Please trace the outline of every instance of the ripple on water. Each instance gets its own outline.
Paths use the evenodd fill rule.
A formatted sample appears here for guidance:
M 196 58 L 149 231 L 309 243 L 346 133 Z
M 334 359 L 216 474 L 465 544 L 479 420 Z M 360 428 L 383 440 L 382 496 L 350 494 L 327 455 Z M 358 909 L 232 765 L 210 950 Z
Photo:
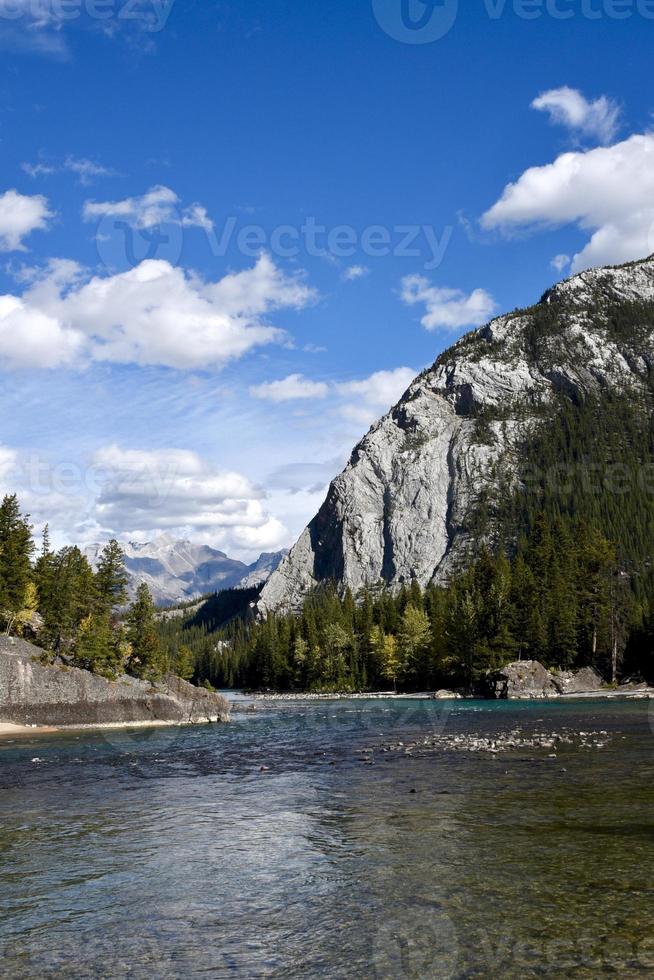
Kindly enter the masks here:
M 450 707 L 378 701 L 274 706 L 224 727 L 65 737 L 0 747 L 0 927 L 2 976 L 129 977 L 243 976 L 418 977 L 644 976 L 654 974 L 654 899 L 651 874 L 653 823 L 652 743 L 646 707 L 611 703 L 491 705 L 463 702 Z M 557 743 L 555 760 L 546 741 L 564 732 L 602 732 L 600 749 L 580 736 Z M 483 742 L 483 751 L 457 751 L 455 739 Z M 508 737 L 517 743 L 497 755 L 485 750 Z M 400 741 L 414 750 L 382 752 Z

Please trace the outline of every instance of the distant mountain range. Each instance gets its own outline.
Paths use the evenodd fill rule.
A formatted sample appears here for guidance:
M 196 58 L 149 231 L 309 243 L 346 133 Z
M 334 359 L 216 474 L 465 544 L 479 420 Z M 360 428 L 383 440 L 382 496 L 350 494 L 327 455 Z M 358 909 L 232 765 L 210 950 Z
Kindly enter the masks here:
M 185 602 L 205 594 L 237 587 L 249 588 L 262 584 L 278 566 L 287 551 L 264 553 L 251 565 L 229 557 L 221 551 L 187 540 L 178 540 L 168 535 L 163 535 L 149 543 L 122 542 L 131 596 L 142 582 L 147 584 L 156 603 L 161 606 Z M 104 545 L 92 544 L 85 552 L 91 563 L 95 563 Z

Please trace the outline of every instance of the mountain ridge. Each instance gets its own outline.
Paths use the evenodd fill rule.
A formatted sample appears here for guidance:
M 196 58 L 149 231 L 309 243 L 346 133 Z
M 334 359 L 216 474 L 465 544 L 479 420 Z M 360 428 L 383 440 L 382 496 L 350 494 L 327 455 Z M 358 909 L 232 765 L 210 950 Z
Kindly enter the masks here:
M 654 351 L 654 255 L 640 261 L 581 272 L 549 288 L 536 305 L 496 317 L 487 324 L 463 336 L 414 380 L 397 404 L 357 444 L 344 471 L 332 483 L 322 507 L 262 589 L 259 611 L 297 608 L 308 593 L 327 579 L 356 591 L 382 581 L 394 589 L 415 579 L 422 585 L 445 581 L 476 544 L 470 527 L 482 496 L 497 499 L 521 486 L 520 466 L 538 432 L 557 422 L 560 400 L 573 404 L 611 393 L 636 401 L 650 398 Z
M 146 583 L 157 605 L 170 605 L 198 598 L 209 593 L 235 588 L 246 588 L 262 584 L 277 566 L 287 551 L 263 552 L 256 561 L 250 564 L 229 557 L 224 552 L 188 539 L 177 539 L 167 533 L 149 542 L 122 542 L 126 569 L 129 579 L 128 590 L 132 598 L 139 584 Z M 90 544 L 84 551 L 93 566 L 102 550 L 103 544 Z

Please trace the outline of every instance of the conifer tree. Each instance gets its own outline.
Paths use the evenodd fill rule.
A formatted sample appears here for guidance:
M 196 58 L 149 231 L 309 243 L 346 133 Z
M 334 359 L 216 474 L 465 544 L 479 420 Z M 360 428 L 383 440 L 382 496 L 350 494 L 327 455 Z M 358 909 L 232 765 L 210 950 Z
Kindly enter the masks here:
M 114 680 L 121 671 L 123 659 L 117 632 L 112 629 L 109 614 L 104 611 L 96 611 L 88 614 L 80 623 L 77 633 L 73 661 L 74 665 L 101 675 Z
M 128 596 L 127 588 L 128 578 L 125 566 L 125 555 L 123 550 L 116 540 L 112 539 L 104 548 L 99 558 L 96 575 L 96 584 L 99 602 L 103 609 L 110 610 L 123 605 L 127 602 Z
M 0 614 L 6 626 L 12 624 L 25 605 L 28 586 L 32 579 L 31 558 L 33 550 L 32 529 L 27 516 L 22 515 L 16 495 L 6 495 L 0 504 Z
M 178 649 L 175 665 L 175 673 L 184 680 L 191 681 L 195 672 L 195 659 L 191 650 L 187 645 L 183 645 Z
M 157 632 L 155 617 L 156 611 L 151 594 L 146 584 L 142 583 L 138 588 L 135 600 L 129 610 L 127 617 L 127 638 L 130 645 L 130 651 L 128 663 L 129 672 L 137 677 L 154 682 L 162 676 L 165 666 L 165 660 Z
M 428 651 L 432 637 L 429 619 L 423 608 L 409 603 L 403 612 L 397 636 L 397 642 L 403 673 L 409 675 L 419 675 L 424 658 Z

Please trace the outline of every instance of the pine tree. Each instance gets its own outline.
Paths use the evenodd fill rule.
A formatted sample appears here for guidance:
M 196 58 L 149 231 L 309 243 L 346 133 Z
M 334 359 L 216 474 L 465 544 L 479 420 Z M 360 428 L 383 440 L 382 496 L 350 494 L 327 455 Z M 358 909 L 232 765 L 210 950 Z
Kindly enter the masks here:
M 175 665 L 175 673 L 184 680 L 189 681 L 193 679 L 195 672 L 195 659 L 191 650 L 187 645 L 183 645 L 178 649 Z
M 397 689 L 397 682 L 403 666 L 400 660 L 397 641 L 395 636 L 390 635 L 384 635 L 381 650 L 381 673 L 384 678 L 392 682 L 395 692 Z
M 112 539 L 104 548 L 99 558 L 96 575 L 96 585 L 99 602 L 102 608 L 108 611 L 125 604 L 128 598 L 127 586 L 128 578 L 125 566 L 125 555 L 123 550 L 116 540 Z
M 81 622 L 97 609 L 97 595 L 94 576 L 88 561 L 77 547 L 65 547 L 54 556 L 41 557 L 40 572 L 37 567 L 37 579 L 40 583 L 40 611 L 44 618 L 44 637 L 50 648 L 57 653 L 66 654 L 73 644 Z M 41 594 L 45 582 L 49 591 Z
M 0 615 L 7 626 L 11 626 L 20 612 L 25 607 L 28 585 L 32 579 L 31 556 L 33 551 L 32 530 L 28 517 L 22 515 L 16 495 L 6 495 L 0 505 Z
M 165 660 L 157 632 L 155 617 L 156 611 L 151 594 L 146 584 L 142 583 L 138 588 L 135 601 L 130 608 L 127 617 L 127 636 L 130 646 L 128 669 L 134 676 L 154 682 L 162 676 L 165 668 Z
M 423 608 L 408 604 L 403 612 L 397 636 L 397 642 L 403 673 L 407 675 L 420 675 L 420 670 L 425 656 L 428 652 L 432 637 L 429 619 Z
M 123 664 L 123 657 L 117 632 L 112 628 L 108 612 L 97 611 L 88 614 L 80 623 L 76 638 L 73 659 L 73 665 L 115 680 L 121 672 Z

